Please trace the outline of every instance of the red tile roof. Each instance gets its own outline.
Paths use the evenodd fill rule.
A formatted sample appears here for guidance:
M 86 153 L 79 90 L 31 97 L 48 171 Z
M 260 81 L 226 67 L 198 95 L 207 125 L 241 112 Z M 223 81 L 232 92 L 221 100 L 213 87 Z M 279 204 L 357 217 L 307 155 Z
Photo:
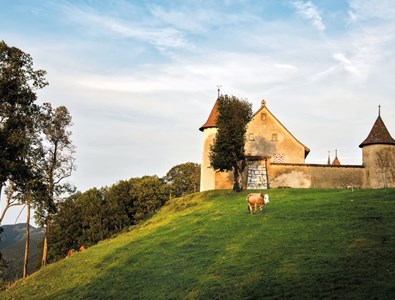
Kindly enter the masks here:
M 202 131 L 207 128 L 217 127 L 216 126 L 216 121 L 218 114 L 218 99 L 215 103 L 213 108 L 207 120 L 199 129 L 201 131 Z
M 332 165 L 336 166 L 340 166 L 341 164 L 338 158 L 337 159 L 337 155 L 332 163 Z
M 361 148 L 368 145 L 379 144 L 384 144 L 395 145 L 395 140 L 392 138 L 383 121 L 379 115 L 372 128 L 368 136 L 359 146 Z

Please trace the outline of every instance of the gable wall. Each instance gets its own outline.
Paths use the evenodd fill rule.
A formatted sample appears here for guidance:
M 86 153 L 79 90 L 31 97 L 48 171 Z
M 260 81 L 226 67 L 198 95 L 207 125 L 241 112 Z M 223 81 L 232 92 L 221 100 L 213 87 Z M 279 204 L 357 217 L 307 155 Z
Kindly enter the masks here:
M 272 157 L 272 161 L 275 154 L 281 155 L 284 163 L 304 163 L 305 159 L 305 149 L 303 145 L 295 139 L 277 119 L 264 107 L 253 117 L 253 118 L 249 124 L 248 123 L 246 138 L 246 155 Z M 265 114 L 265 118 L 263 121 L 261 115 Z M 277 135 L 275 139 L 273 135 Z

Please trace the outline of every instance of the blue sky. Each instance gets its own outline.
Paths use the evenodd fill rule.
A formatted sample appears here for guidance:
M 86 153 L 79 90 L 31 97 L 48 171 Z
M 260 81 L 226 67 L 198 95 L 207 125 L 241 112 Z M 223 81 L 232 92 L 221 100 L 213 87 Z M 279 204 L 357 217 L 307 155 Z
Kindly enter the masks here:
M 360 164 L 362 159 L 361 150 L 358 146 L 367 136 L 377 116 L 377 106 L 382 105 L 382 117 L 390 132 L 395 136 L 395 115 L 393 74 L 395 70 L 395 3 L 391 0 L 349 0 L 293 1 L 263 0 L 259 1 L 237 0 L 211 1 L 192 0 L 178 1 L 62 1 L 0 0 L 0 39 L 32 55 L 36 68 L 46 69 L 49 86 L 39 92 L 39 101 L 67 106 L 73 117 L 73 139 L 77 149 L 77 161 L 78 169 L 70 180 L 81 190 L 112 184 L 119 180 L 155 174 L 162 177 L 174 165 L 190 161 L 201 162 L 202 134 L 198 129 L 206 120 L 216 98 L 218 84 L 223 93 L 245 98 L 252 103 L 255 111 L 263 98 L 267 101 L 267 106 L 295 137 L 311 149 L 306 163 L 325 163 L 330 149 L 332 156 L 337 148 L 341 164 Z

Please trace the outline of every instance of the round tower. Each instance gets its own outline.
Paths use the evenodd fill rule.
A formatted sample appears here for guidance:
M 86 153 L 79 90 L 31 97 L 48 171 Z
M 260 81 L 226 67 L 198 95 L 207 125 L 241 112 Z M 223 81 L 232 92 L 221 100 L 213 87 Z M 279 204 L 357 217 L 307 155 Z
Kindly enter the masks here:
M 372 188 L 395 187 L 395 141 L 391 136 L 384 123 L 380 115 L 380 106 L 379 109 L 379 114 L 368 136 L 358 147 L 362 148 L 363 165 L 366 169 L 365 187 Z
M 199 129 L 199 130 L 203 132 L 203 143 L 201 167 L 200 191 L 212 190 L 215 189 L 215 173 L 214 169 L 210 167 L 210 161 L 209 154 L 211 145 L 212 145 L 217 132 L 216 121 L 218 114 L 218 99 L 215 103 L 213 108 L 207 120 Z

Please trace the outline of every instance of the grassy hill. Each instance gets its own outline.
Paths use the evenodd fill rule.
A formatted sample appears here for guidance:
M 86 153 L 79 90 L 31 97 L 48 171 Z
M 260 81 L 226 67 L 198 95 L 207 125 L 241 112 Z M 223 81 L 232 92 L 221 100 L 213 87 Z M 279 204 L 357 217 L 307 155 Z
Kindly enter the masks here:
M 263 214 L 248 215 L 245 199 L 246 192 L 238 194 L 227 191 L 215 191 L 195 194 L 172 200 L 151 219 L 128 232 L 45 268 L 26 279 L 18 282 L 9 290 L 0 294 L 1 299 L 228 299 L 278 298 L 304 299 L 308 298 L 381 299 L 395 299 L 395 190 L 343 190 L 285 189 L 268 191 L 271 198 Z

